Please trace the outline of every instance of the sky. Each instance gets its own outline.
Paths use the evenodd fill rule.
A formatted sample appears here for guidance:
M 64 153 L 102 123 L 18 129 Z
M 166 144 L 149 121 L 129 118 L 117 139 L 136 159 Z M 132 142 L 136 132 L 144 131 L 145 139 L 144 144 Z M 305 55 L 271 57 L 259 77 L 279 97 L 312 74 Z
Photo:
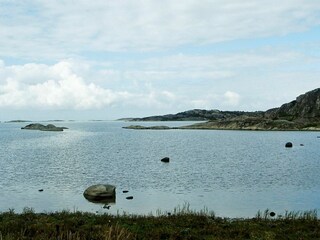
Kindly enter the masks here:
M 0 0 L 0 121 L 17 119 L 40 120 L 54 119 L 77 120 L 109 120 L 127 117 L 140 117 L 173 113 L 194 109 L 210 109 L 248 111 L 266 110 L 294 100 L 298 95 L 320 87 L 320 1 L 314 0 L 163 0 L 53 0 Z

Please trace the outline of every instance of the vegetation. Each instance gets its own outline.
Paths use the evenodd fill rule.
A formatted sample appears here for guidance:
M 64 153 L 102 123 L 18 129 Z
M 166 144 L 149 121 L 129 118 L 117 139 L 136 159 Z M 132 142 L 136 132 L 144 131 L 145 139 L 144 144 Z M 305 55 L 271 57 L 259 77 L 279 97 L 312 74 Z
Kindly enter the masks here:
M 128 215 L 128 214 L 117 215 L 71 212 L 66 211 L 51 213 L 34 213 L 33 209 L 26 208 L 22 213 L 16 214 L 12 209 L 7 212 L 0 213 L 0 240 L 25 239 L 62 239 L 73 240 L 90 239 L 119 240 L 142 239 L 320 239 L 320 220 L 318 219 L 316 211 L 302 212 L 287 212 L 282 215 L 276 215 L 268 210 L 264 212 L 259 212 L 255 218 L 247 219 L 234 219 L 217 217 L 212 213 L 205 211 L 195 212 L 190 210 L 188 205 L 176 208 L 172 213 L 158 211 L 156 216 L 151 215 L 145 216 Z

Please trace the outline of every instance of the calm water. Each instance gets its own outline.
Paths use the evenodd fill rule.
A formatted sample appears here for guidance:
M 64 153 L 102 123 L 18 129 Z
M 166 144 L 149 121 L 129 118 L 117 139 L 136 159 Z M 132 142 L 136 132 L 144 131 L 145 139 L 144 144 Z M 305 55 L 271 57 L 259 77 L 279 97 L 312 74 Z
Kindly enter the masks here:
M 155 213 L 159 209 L 170 212 L 174 207 L 188 203 L 192 209 L 199 210 L 207 208 L 220 216 L 237 217 L 252 217 L 260 210 L 270 209 L 279 213 L 288 210 L 303 210 L 320 209 L 320 143 L 319 132 L 267 132 L 245 131 L 176 130 L 162 131 L 151 130 L 145 131 L 128 130 L 120 128 L 131 123 L 119 122 L 68 122 L 54 124 L 71 128 L 63 132 L 47 132 L 20 130 L 24 123 L 0 123 L 0 186 L 1 190 L 0 201 L 0 211 L 6 211 L 10 208 L 20 213 L 24 207 L 30 207 L 39 212 L 62 210 L 77 210 L 104 213 L 102 212 Z M 116 185 L 117 189 L 116 203 L 108 210 L 101 205 L 88 202 L 82 195 L 86 187 L 98 183 L 107 183 Z M 283 145 L 289 141 L 293 142 L 294 148 L 286 149 Z M 167 156 L 171 159 L 169 164 L 160 162 L 160 159 Z M 189 124 L 173 122 L 165 125 L 177 126 Z M 134 200 L 126 200 L 125 196 L 134 196 Z M 146 125 L 159 125 L 159 123 L 142 123 Z M 122 193 L 123 190 L 130 190 L 127 194 Z

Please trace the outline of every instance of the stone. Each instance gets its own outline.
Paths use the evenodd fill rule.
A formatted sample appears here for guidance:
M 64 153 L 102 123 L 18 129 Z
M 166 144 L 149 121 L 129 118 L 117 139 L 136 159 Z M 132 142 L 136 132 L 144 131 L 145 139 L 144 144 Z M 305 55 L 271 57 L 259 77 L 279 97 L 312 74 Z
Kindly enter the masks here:
M 128 200 L 132 200 L 133 198 L 133 196 L 129 196 L 125 198 Z
M 169 157 L 165 157 L 161 159 L 162 162 L 169 163 L 170 159 Z
M 88 187 L 83 194 L 86 199 L 90 201 L 96 201 L 111 200 L 115 199 L 115 195 L 116 195 L 115 191 L 116 187 L 112 185 L 106 184 L 99 184 Z
M 127 190 L 123 190 L 123 193 L 128 193 L 130 191 Z
M 290 148 L 294 145 L 290 142 L 287 142 L 285 145 L 286 148 Z

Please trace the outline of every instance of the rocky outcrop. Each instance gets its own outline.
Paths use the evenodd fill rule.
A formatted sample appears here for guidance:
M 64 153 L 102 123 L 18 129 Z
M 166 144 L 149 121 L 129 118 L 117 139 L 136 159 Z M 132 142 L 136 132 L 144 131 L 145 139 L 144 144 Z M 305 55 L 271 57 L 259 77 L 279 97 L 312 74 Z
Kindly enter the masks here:
M 30 124 L 26 126 L 21 128 L 21 129 L 32 130 L 49 131 L 63 131 L 65 129 L 69 129 L 65 127 L 56 127 L 55 125 L 51 124 L 45 125 L 37 123 L 33 123 L 35 124 Z
M 319 121 L 320 119 L 320 88 L 314 90 L 301 95 L 296 98 L 296 100 L 290 102 L 282 105 L 281 107 L 268 110 L 265 115 L 267 118 L 276 119 L 283 119 L 293 121 L 301 120 L 310 122 Z

